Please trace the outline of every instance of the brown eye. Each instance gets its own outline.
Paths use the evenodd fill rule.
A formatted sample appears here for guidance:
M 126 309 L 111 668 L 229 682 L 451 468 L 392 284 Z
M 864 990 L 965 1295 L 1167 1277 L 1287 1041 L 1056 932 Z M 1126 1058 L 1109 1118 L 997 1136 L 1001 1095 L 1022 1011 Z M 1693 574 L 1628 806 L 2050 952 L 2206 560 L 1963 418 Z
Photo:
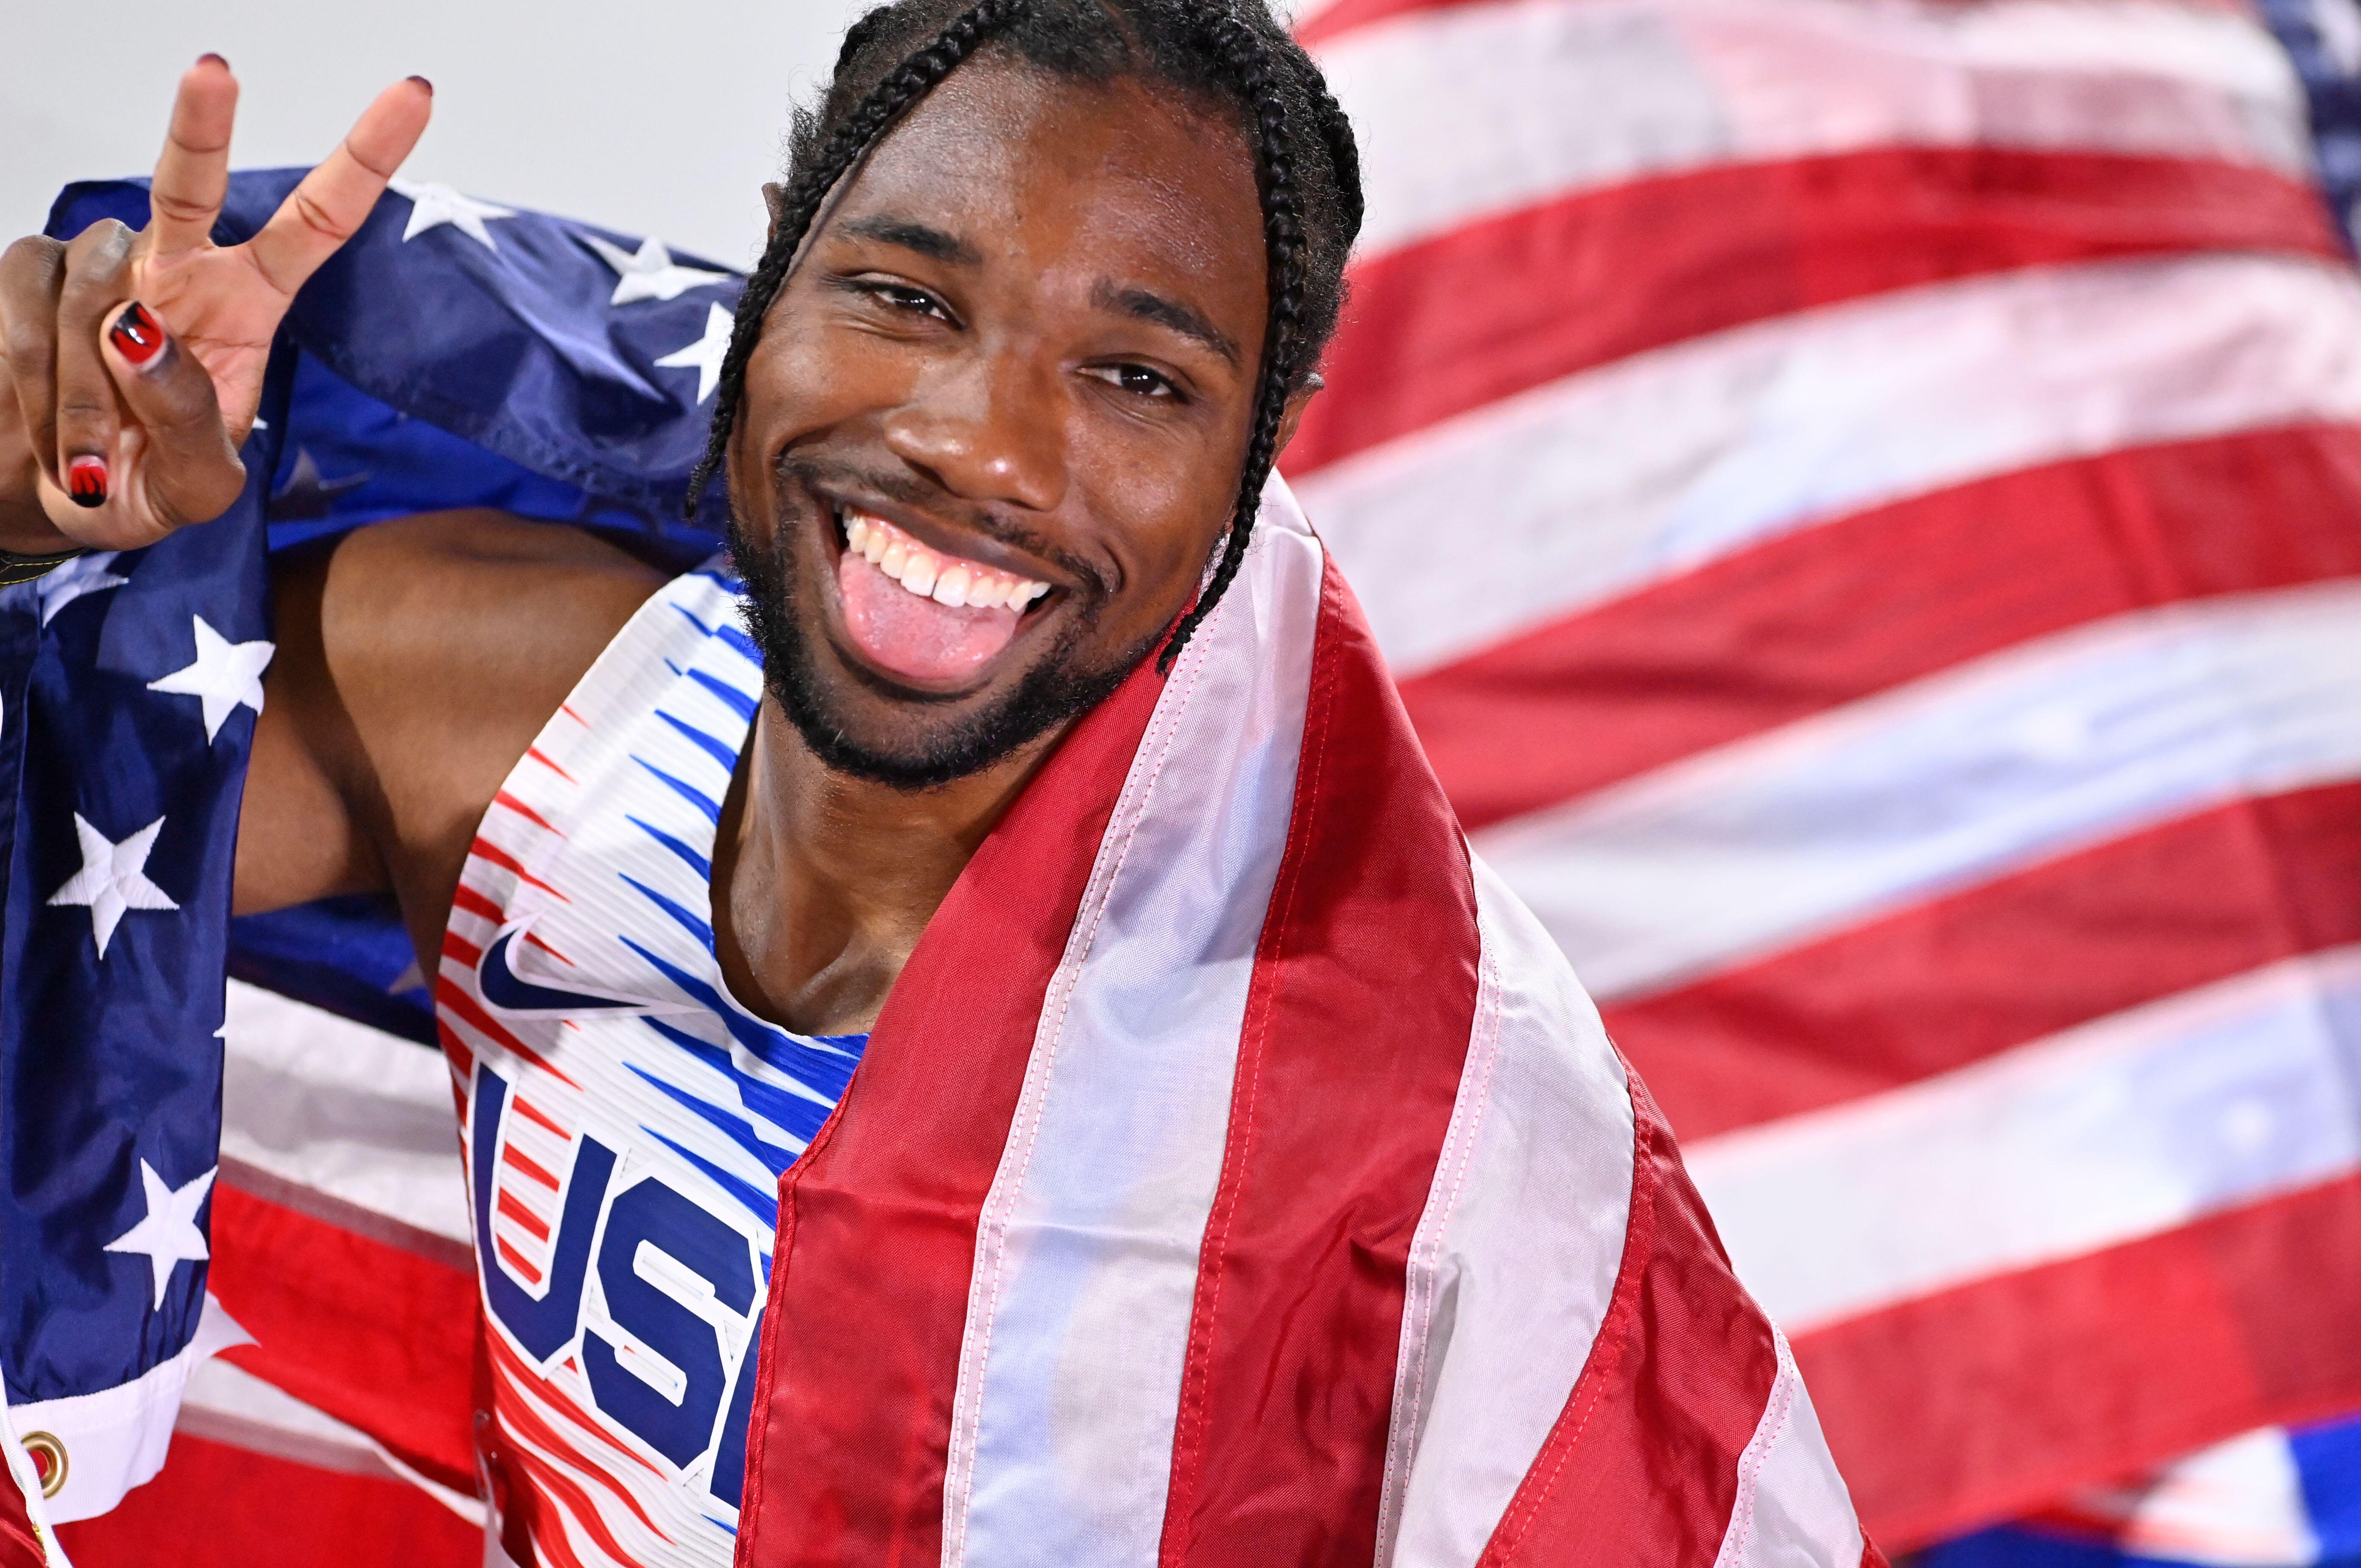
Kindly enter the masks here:
M 1089 373 L 1125 391 L 1139 397 L 1162 399 L 1178 397 L 1178 389 L 1169 378 L 1146 366 L 1136 364 L 1120 364 L 1113 366 L 1093 367 Z

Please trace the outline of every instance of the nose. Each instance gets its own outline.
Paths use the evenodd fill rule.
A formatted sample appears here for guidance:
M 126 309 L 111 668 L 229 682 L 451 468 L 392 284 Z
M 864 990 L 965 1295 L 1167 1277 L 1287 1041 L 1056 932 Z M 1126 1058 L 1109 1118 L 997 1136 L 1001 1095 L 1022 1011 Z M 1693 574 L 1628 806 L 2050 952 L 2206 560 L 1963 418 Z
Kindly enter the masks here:
M 1015 354 L 976 355 L 942 367 L 921 381 L 911 399 L 888 415 L 884 433 L 888 449 L 955 495 L 978 503 L 1005 503 L 1043 512 L 1056 509 L 1066 494 L 1067 468 L 1054 371 L 1046 372 Z

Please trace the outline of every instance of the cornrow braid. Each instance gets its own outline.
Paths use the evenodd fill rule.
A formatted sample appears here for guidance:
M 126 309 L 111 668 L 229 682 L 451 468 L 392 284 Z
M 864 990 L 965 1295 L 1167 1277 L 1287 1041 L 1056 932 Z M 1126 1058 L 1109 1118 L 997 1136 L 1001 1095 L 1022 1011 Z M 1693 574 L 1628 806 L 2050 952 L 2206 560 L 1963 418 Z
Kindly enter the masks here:
M 1241 568 L 1278 450 L 1289 397 L 1307 383 L 1343 307 L 1345 262 L 1364 214 L 1359 160 L 1351 126 L 1311 60 L 1260 0 L 986 0 L 953 13 L 960 0 L 893 0 L 863 15 L 847 32 L 829 89 L 818 109 L 798 113 L 791 142 L 790 176 L 769 241 L 738 308 L 707 448 L 691 478 L 689 508 L 725 463 L 743 395 L 745 371 L 766 316 L 827 194 L 894 121 L 986 42 L 996 40 L 1035 68 L 1100 83 L 1130 75 L 1159 82 L 1237 116 L 1254 155 L 1266 244 L 1268 317 L 1238 491 L 1218 557 L 1191 607 L 1177 620 L 1156 663 L 1165 673 L 1218 604 Z
M 1215 12 L 1205 28 L 1253 107 L 1268 262 L 1268 316 L 1260 376 L 1238 494 L 1218 564 L 1192 606 L 1180 619 L 1156 662 L 1159 674 L 1168 673 L 1197 629 L 1211 615 L 1244 563 L 1264 487 L 1276 458 L 1286 401 L 1295 383 L 1295 366 L 1301 323 L 1301 223 L 1288 139 L 1286 107 L 1273 83 L 1269 59 L 1261 38 L 1229 13 Z
M 818 157 L 797 168 L 785 193 L 766 248 L 740 301 L 718 385 L 719 399 L 705 450 L 691 476 L 684 506 L 692 517 L 708 482 L 723 466 L 741 401 L 746 366 L 759 340 L 765 315 L 785 280 L 805 236 L 831 189 L 884 128 L 1022 11 L 1025 0 L 981 0 L 946 26 L 934 40 L 907 58 L 873 88 L 832 133 Z M 854 54 L 873 37 L 879 22 L 873 12 L 849 29 L 843 54 Z

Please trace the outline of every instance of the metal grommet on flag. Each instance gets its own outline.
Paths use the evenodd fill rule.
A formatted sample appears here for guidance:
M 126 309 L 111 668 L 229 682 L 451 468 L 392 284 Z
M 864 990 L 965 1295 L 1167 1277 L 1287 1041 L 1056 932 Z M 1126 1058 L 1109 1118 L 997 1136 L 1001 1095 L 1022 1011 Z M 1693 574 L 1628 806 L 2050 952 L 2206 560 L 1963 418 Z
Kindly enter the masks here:
M 51 1433 L 38 1431 L 27 1433 L 20 1442 L 33 1462 L 39 1479 L 44 1500 L 54 1499 L 61 1491 L 68 1475 L 69 1459 L 63 1442 Z

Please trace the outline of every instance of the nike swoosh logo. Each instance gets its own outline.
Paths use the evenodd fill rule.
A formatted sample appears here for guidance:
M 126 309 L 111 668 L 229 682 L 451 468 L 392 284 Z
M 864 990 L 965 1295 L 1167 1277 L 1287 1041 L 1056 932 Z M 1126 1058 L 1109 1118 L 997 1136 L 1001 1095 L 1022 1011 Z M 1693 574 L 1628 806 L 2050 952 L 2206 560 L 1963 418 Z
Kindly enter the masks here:
M 478 968 L 478 986 L 484 1001 L 498 1011 L 511 1014 L 544 1014 L 575 1013 L 588 1010 L 648 1009 L 644 1003 L 592 995 L 533 983 L 517 975 L 510 961 L 510 949 L 524 934 L 522 926 L 501 933 L 485 950 Z

